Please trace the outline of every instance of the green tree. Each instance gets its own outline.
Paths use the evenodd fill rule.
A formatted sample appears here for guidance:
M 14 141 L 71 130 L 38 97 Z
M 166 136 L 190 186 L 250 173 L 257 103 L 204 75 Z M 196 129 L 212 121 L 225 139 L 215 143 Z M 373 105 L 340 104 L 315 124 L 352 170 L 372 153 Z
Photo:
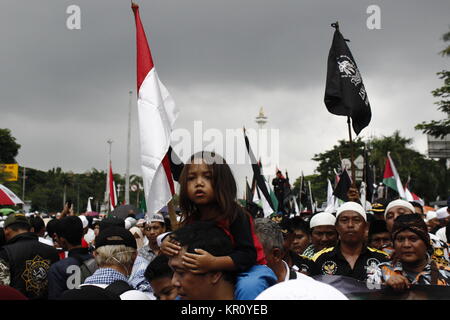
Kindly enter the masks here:
M 359 139 L 354 141 L 354 148 L 355 158 L 363 154 L 364 144 L 369 151 L 369 164 L 374 175 L 374 183 L 381 182 L 383 177 L 387 154 L 388 151 L 391 152 L 391 156 L 399 173 L 402 182 L 405 184 L 410 176 L 410 180 L 409 186 L 411 191 L 424 198 L 426 202 L 434 201 L 438 195 L 444 199 L 448 196 L 449 190 L 446 180 L 449 170 L 442 166 L 439 161 L 428 159 L 422 154 L 416 151 L 411 148 L 412 139 L 402 137 L 398 130 L 390 136 L 377 137 L 366 143 Z M 326 179 L 329 179 L 333 183 L 335 176 L 334 169 L 338 170 L 340 166 L 340 157 L 345 158 L 350 158 L 350 145 L 348 141 L 341 140 L 331 149 L 319 154 L 314 155 L 313 160 L 319 162 L 316 171 L 319 174 L 311 180 L 311 188 L 315 196 L 322 201 L 326 201 Z
M 16 138 L 15 138 L 11 135 L 11 131 L 8 129 L 0 129 L 0 163 L 6 163 L 4 164 L 12 163 L 16 163 L 15 157 L 18 155 L 18 152 L 21 146 L 16 142 Z
M 433 120 L 430 122 L 423 122 L 415 126 L 415 130 L 422 130 L 423 133 L 429 134 L 437 138 L 441 137 L 442 139 L 445 135 L 450 134 L 450 71 L 444 70 L 436 74 L 445 81 L 443 86 L 432 91 L 432 95 L 440 100 L 435 103 L 440 111 L 444 112 L 448 117 L 439 121 Z M 450 45 L 440 52 L 443 56 L 450 56 Z M 445 33 L 442 38 L 445 42 L 450 41 L 450 31 Z
M 341 163 L 341 159 L 346 158 L 351 159 L 351 146 L 348 140 L 339 140 L 338 145 L 334 145 L 332 149 L 316 155 L 311 159 L 318 162 L 318 166 L 315 171 L 319 173 L 320 177 L 326 182 L 327 178 L 334 182 L 335 171 L 340 171 Z M 354 156 L 355 160 L 358 156 L 363 154 L 364 144 L 360 137 L 353 141 Z M 348 175 L 351 175 L 350 171 Z
M 11 135 L 11 131 L 8 129 L 0 129 L 0 164 L 11 164 L 16 163 L 15 157 L 16 157 L 21 146 L 16 142 L 16 138 Z M 3 184 L 7 178 L 6 174 L 0 171 L 0 184 Z
M 327 198 L 327 181 L 322 179 L 322 177 L 318 174 L 313 174 L 311 175 L 304 176 L 305 184 L 308 188 L 308 182 L 312 183 L 311 184 L 311 192 L 313 195 L 313 200 L 318 203 L 319 208 L 323 202 L 326 202 Z M 298 196 L 299 194 L 300 185 L 301 181 L 301 177 L 298 177 L 293 185 L 293 193 Z

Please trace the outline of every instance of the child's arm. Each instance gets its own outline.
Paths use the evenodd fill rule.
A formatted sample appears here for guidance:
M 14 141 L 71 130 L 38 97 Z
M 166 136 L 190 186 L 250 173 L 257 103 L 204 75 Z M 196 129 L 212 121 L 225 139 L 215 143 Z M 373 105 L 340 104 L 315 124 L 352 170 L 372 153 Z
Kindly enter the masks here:
M 196 253 L 185 253 L 183 259 L 185 266 L 195 273 L 202 273 L 210 271 L 223 270 L 236 271 L 241 272 L 246 270 L 256 264 L 256 248 L 254 247 L 250 221 L 248 216 L 241 214 L 230 226 L 230 234 L 232 235 L 234 242 L 234 251 L 228 256 L 222 256 L 216 257 L 201 249 L 195 249 Z
M 241 211 L 235 221 L 231 224 L 229 228 L 230 232 L 234 240 L 234 248 L 233 252 L 229 256 L 233 261 L 235 265 L 235 270 L 239 272 L 243 272 L 257 263 L 257 250 L 256 250 L 252 232 L 252 226 L 250 222 L 251 218 Z

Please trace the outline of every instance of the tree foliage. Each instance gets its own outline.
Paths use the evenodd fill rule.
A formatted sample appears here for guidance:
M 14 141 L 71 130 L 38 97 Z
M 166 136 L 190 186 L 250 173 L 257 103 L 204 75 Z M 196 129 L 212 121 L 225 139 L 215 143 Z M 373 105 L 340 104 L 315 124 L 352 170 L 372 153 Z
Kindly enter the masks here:
M 16 163 L 15 157 L 18 155 L 18 152 L 21 146 L 17 143 L 15 138 L 11 135 L 11 131 L 8 129 L 1 129 L 0 127 L 0 163 L 9 164 Z
M 106 184 L 106 171 L 100 171 L 94 168 L 88 172 L 82 173 L 65 172 L 59 167 L 47 171 L 43 171 L 30 168 L 26 168 L 25 191 L 25 196 L 23 201 L 31 201 L 31 211 L 36 211 L 53 213 L 62 211 L 64 204 L 64 193 L 66 201 L 70 200 L 73 204 L 74 211 L 77 213 L 85 212 L 87 207 L 88 198 L 93 197 L 91 204 L 93 212 L 99 210 L 104 200 Z M 0 163 L 16 163 L 15 159 L 21 146 L 16 141 L 9 129 L 0 129 Z M 0 182 L 21 198 L 23 198 L 23 167 L 19 167 L 20 176 L 19 181 L 11 182 L 4 181 L 0 172 Z M 124 202 L 124 191 L 125 183 L 124 178 L 118 174 L 114 174 L 114 179 L 116 186 L 121 185 L 121 191 L 118 198 L 119 204 Z M 130 191 L 130 203 L 139 207 L 138 201 L 138 192 L 141 199 L 143 196 L 143 190 L 139 189 L 136 191 Z M 130 185 L 143 186 L 142 178 L 136 175 L 130 176 Z
M 416 151 L 411 148 L 412 140 L 401 136 L 399 131 L 395 131 L 391 136 L 376 137 L 370 141 L 365 142 L 360 139 L 354 140 L 354 154 L 355 160 L 358 156 L 363 154 L 364 146 L 369 150 L 369 163 L 374 174 L 374 182 L 378 183 L 382 182 L 388 150 L 398 171 L 402 182 L 405 184 L 410 176 L 409 186 L 411 191 L 423 198 L 428 202 L 434 201 L 438 195 L 444 200 L 448 195 L 450 190 L 447 182 L 450 170 L 446 169 L 444 162 L 428 159 L 422 154 Z M 305 177 L 306 181 L 311 181 L 311 188 L 315 197 L 319 204 L 326 201 L 327 178 L 334 184 L 335 178 L 335 170 L 339 173 L 341 164 L 340 158 L 346 158 L 350 159 L 350 142 L 345 140 L 340 140 L 337 145 L 333 146 L 331 149 L 315 155 L 312 160 L 317 161 L 318 165 L 316 169 L 317 175 L 313 175 Z M 294 185 L 298 186 L 300 182 L 300 178 L 298 178 Z
M 25 200 L 31 200 L 31 211 L 36 211 L 53 213 L 62 211 L 64 204 L 64 185 L 66 190 L 66 201 L 70 200 L 73 204 L 75 213 L 85 212 L 87 207 L 88 198 L 93 197 L 91 204 L 93 212 L 99 210 L 104 200 L 106 183 L 106 171 L 100 171 L 95 168 L 87 172 L 81 174 L 70 172 L 65 172 L 59 167 L 46 171 L 42 171 L 30 168 L 26 168 L 26 183 Z M 8 182 L 4 184 L 20 197 L 22 194 L 22 181 L 16 182 Z M 118 174 L 114 174 L 114 179 L 117 185 L 125 186 L 124 178 Z M 137 203 L 137 192 L 130 191 L 130 203 L 136 205 Z M 121 204 L 124 200 L 124 189 L 122 186 L 118 199 Z M 135 184 L 142 181 L 141 177 L 135 176 L 130 185 Z M 142 198 L 144 192 L 140 189 L 140 197 Z M 21 173 L 24 168 L 20 168 Z

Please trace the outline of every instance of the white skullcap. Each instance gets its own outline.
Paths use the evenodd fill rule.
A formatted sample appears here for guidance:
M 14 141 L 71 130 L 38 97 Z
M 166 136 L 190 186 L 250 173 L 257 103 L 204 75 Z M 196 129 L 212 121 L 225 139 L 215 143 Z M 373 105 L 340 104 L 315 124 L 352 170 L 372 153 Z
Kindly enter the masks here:
M 255 300 L 349 300 L 346 296 L 338 290 L 332 286 L 321 282 L 302 274 L 301 273 L 299 278 L 278 283 L 266 289 L 257 296 Z
M 443 219 L 448 217 L 449 215 L 447 211 L 447 208 L 449 207 L 443 207 L 439 209 L 436 212 L 437 218 L 439 219 Z
M 437 215 L 435 211 L 428 211 L 426 215 L 426 220 L 427 222 L 435 218 L 437 218 Z
M 345 211 L 354 211 L 360 214 L 364 219 L 367 223 L 367 217 L 366 213 L 364 209 L 359 203 L 353 202 L 347 202 L 343 204 L 337 209 L 336 218 L 337 219 L 340 214 Z
M 412 213 L 415 213 L 415 210 L 413 205 L 409 202 L 401 199 L 396 199 L 398 200 L 391 201 L 386 208 L 384 214 L 386 218 L 386 216 L 389 210 L 394 207 L 399 206 L 406 208 L 412 211 Z
M 82 222 L 83 229 L 87 227 L 88 225 L 89 224 L 87 219 L 86 216 L 82 215 L 79 215 L 78 217 Z
M 311 218 L 310 223 L 310 227 L 311 229 L 317 226 L 321 226 L 330 225 L 334 226 L 336 221 L 336 220 L 335 216 L 330 213 L 326 212 L 321 212 L 317 214 L 316 214 Z
M 152 215 L 148 216 L 147 221 L 151 223 L 154 222 L 158 222 L 165 223 L 165 221 L 163 215 L 159 214 L 160 213 L 156 213 L 154 214 L 150 214 Z
M 146 220 L 144 219 L 139 219 L 136 224 L 137 226 L 142 225 L 146 223 Z
M 136 225 L 137 221 L 137 220 L 132 217 L 128 217 L 125 219 L 125 223 L 126 229 L 130 229 L 132 227 Z M 126 226 L 129 225 L 129 227 Z M 127 223 L 128 221 L 128 225 Z

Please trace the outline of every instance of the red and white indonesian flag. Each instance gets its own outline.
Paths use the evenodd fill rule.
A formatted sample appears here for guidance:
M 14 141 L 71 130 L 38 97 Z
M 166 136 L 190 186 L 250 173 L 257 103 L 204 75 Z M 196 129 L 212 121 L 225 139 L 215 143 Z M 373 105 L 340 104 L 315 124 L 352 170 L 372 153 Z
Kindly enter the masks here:
M 423 199 L 422 199 L 414 193 L 410 191 L 407 184 L 406 184 L 404 189 L 405 191 L 406 200 L 409 201 L 415 201 L 419 203 L 423 206 L 425 205 Z
M 110 206 L 111 212 L 117 205 L 117 200 L 116 187 L 115 185 L 111 162 L 110 161 L 109 172 L 109 182 L 108 180 L 109 188 Z
M 133 3 L 132 8 L 135 16 L 136 28 L 137 50 L 137 69 L 138 111 L 140 134 L 141 156 L 141 165 L 143 177 L 145 197 L 147 206 L 147 211 L 149 214 L 156 213 L 169 202 L 175 192 L 168 153 L 172 129 L 179 112 L 173 100 L 164 86 L 159 79 L 155 69 L 145 33 L 140 19 L 139 10 L 139 6 Z
M 18 197 L 9 189 L 3 185 L 0 184 L 0 205 L 12 205 L 23 204 L 23 201 Z
M 393 162 L 391 157 L 390 156 L 390 152 L 387 152 L 387 157 L 383 179 L 383 183 L 387 186 L 394 190 L 398 192 L 400 197 L 403 199 L 406 199 L 406 196 L 405 191 L 401 182 L 400 177 Z

